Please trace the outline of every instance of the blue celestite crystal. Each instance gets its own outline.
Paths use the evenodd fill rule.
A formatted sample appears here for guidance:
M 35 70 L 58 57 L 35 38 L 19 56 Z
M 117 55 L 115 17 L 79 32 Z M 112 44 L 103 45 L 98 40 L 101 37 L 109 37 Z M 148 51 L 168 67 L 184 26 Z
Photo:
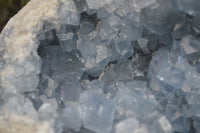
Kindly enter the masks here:
M 41 133 L 200 133 L 200 40 L 199 36 L 200 32 L 200 1 L 196 0 L 41 0 L 31 0 L 29 4 L 25 7 L 14 17 L 10 20 L 5 28 L 0 35 L 0 132 L 5 133 L 16 133 L 20 132 Z

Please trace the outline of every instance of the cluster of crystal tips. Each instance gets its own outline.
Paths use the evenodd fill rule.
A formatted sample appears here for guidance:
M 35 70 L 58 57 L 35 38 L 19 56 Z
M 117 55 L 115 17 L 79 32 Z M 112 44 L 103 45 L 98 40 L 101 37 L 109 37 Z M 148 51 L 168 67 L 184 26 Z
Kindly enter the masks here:
M 42 66 L 39 78 L 39 84 L 35 90 L 24 89 L 31 84 L 28 83 L 16 84 L 19 90 L 5 102 L 3 107 L 7 109 L 12 113 L 28 117 L 33 119 L 37 118 L 41 121 L 48 121 L 53 129 L 55 133 L 75 132 L 76 133 L 138 133 L 200 133 L 200 40 L 199 36 L 200 30 L 200 2 L 197 0 L 103 0 L 63 0 L 65 8 L 58 11 L 59 17 L 64 24 L 52 30 L 38 34 L 37 39 L 40 44 L 38 48 L 38 53 L 41 59 Z

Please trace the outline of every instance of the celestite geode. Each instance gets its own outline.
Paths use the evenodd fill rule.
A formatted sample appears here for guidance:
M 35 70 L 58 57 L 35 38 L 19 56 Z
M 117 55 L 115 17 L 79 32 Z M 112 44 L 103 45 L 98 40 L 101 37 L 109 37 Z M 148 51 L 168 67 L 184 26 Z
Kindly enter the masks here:
M 200 133 L 200 25 L 200 4 L 199 0 L 31 0 L 27 5 L 12 18 L 10 20 L 0 35 L 0 133 Z

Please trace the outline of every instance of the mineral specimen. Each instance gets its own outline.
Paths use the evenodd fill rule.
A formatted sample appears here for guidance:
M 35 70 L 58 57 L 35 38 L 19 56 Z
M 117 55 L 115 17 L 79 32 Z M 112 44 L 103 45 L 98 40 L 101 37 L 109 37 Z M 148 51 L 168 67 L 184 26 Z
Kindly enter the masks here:
M 200 32 L 200 1 L 194 0 L 99 0 L 31 0 L 18 14 L 11 19 L 3 30 L 0 35 L 0 133 L 21 133 L 25 132 L 30 133 L 200 133 L 200 40 L 199 36 Z

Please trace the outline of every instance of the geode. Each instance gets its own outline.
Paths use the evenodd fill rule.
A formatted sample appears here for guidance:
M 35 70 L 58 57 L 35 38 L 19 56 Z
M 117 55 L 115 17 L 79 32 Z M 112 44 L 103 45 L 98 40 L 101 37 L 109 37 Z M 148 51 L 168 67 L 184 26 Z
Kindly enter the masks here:
M 198 0 L 86 0 L 32 0 L 11 19 L 0 34 L 0 132 L 5 133 L 21 133 L 25 132 L 32 133 L 200 133 L 200 26 L 200 4 Z

